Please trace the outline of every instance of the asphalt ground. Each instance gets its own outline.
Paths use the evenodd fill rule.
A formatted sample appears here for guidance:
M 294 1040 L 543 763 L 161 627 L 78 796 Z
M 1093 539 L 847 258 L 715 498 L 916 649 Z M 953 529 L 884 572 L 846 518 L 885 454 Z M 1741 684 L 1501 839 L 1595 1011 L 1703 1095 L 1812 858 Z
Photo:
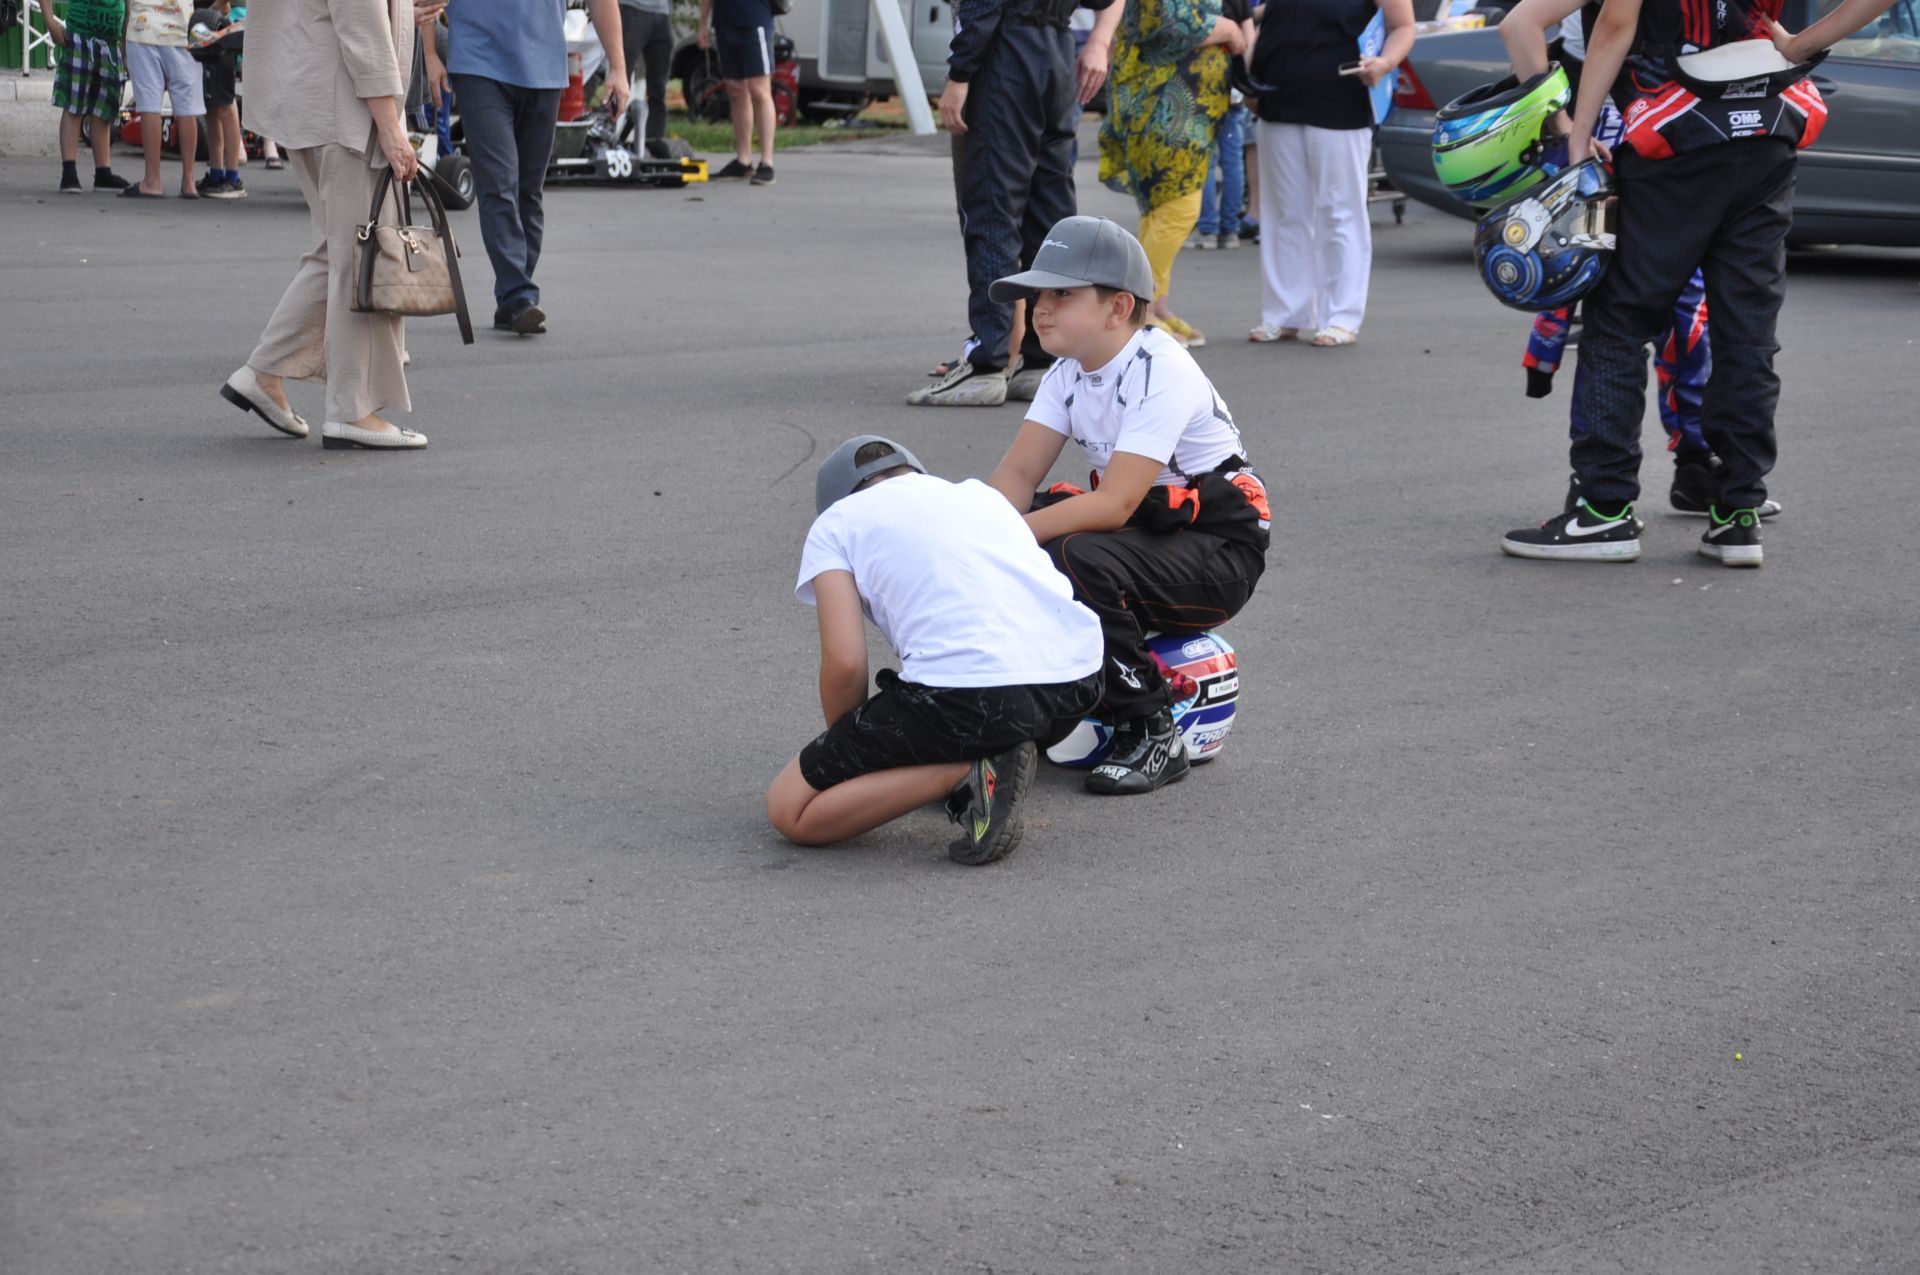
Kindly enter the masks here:
M 1255 251 L 1182 255 L 1175 302 L 1216 340 L 1198 355 L 1235 411 L 1276 502 L 1274 549 L 1258 597 L 1226 630 L 1244 660 L 1240 717 L 1223 759 L 1150 800 L 1099 801 L 1047 770 L 1018 855 L 983 871 L 945 861 L 946 822 L 930 812 L 836 850 L 795 850 L 765 827 L 763 786 L 818 726 L 813 615 L 790 596 L 818 459 L 852 432 L 891 433 L 946 476 L 986 475 L 1020 422 L 1019 409 L 934 412 L 900 402 L 964 333 L 962 262 L 945 160 L 910 146 L 783 154 L 775 189 L 554 191 L 541 269 L 552 334 L 459 344 L 450 320 L 410 324 L 419 455 L 341 453 L 279 437 L 219 400 L 306 245 L 306 214 L 289 175 L 249 170 L 252 199 L 230 206 L 56 198 L 48 163 L 0 162 L 0 721 L 0 1268 L 10 1275 L 768 1271 L 1914 1271 L 1920 1246 L 1920 995 L 1916 995 L 1917 579 L 1907 495 L 1916 468 L 1920 255 L 1842 251 L 1795 257 L 1783 330 L 1782 454 L 1763 570 L 1732 572 L 1693 554 L 1701 524 L 1662 512 L 1667 459 L 1649 456 L 1646 555 L 1634 566 L 1550 565 L 1502 558 L 1499 534 L 1550 515 L 1564 494 L 1566 397 L 1523 399 L 1523 317 L 1496 307 L 1474 280 L 1461 222 L 1377 210 L 1373 306 L 1359 346 L 1331 351 L 1243 343 L 1259 297 Z M 1082 162 L 1084 209 L 1126 217 Z M 484 297 L 488 274 L 468 212 L 466 269 Z

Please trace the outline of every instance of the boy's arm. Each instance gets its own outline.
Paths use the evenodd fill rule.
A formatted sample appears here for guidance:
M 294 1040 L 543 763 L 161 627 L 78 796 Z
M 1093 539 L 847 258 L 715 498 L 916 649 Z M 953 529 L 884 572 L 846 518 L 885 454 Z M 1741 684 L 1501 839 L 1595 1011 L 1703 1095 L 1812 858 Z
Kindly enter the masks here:
M 1003 495 L 1019 514 L 1025 515 L 1031 508 L 1036 490 L 1063 450 L 1067 436 L 1029 419 L 1025 424 L 989 479 L 989 484 Z
M 1565 20 L 1582 7 L 1582 0 L 1522 0 L 1496 28 L 1507 51 L 1516 76 L 1523 80 L 1547 71 L 1549 65 L 1546 27 Z
M 1824 17 L 1797 35 L 1789 35 L 1774 23 L 1774 41 L 1781 54 L 1796 63 L 1803 62 L 1855 33 L 1887 11 L 1895 0 L 1844 0 Z
M 1145 497 L 1164 467 L 1162 462 L 1128 452 L 1114 452 L 1097 489 L 1029 513 L 1025 519 L 1037 542 L 1044 545 L 1064 535 L 1080 531 L 1111 531 L 1124 526 Z
M 66 41 L 66 30 L 51 8 L 51 0 L 47 2 L 41 10 L 48 33 L 56 45 L 64 45 Z
M 823 572 L 813 580 L 820 637 L 819 689 L 823 714 L 828 727 L 867 699 L 868 670 L 863 611 L 852 573 L 838 568 Z
M 1612 160 L 1609 148 L 1591 139 L 1604 105 L 1631 49 L 1637 30 L 1642 0 L 1605 0 L 1592 30 L 1587 32 L 1587 55 L 1583 68 L 1569 144 L 1569 163 L 1578 164 L 1595 154 L 1603 160 Z

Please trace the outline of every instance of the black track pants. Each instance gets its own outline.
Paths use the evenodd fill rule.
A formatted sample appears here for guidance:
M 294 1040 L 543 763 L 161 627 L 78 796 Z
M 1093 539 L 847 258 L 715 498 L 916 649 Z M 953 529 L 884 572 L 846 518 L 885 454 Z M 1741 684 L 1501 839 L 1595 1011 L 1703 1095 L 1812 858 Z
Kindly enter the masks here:
M 1587 499 L 1606 509 L 1637 499 L 1646 378 L 1645 347 L 1671 323 L 1673 306 L 1696 266 L 1703 270 L 1712 329 L 1712 368 L 1702 395 L 1701 422 L 1707 444 L 1726 464 L 1718 473 L 1720 509 L 1757 508 L 1766 498 L 1765 479 L 1776 459 L 1774 416 L 1781 384 L 1772 364 L 1779 347 L 1775 330 L 1785 294 L 1785 237 L 1790 224 L 1797 157 L 1788 142 L 1769 139 L 1729 142 L 1653 161 L 1623 149 L 1615 163 L 1619 200 L 1618 247 L 1607 273 L 1585 306 L 1585 333 L 1580 350 L 1581 407 L 1590 429 L 1572 443 L 1571 458 Z
M 968 133 L 956 142 L 957 183 L 969 286 L 970 363 L 986 371 L 1006 367 L 1013 306 L 992 301 L 987 293 L 992 281 L 1028 268 L 1052 224 L 1077 212 L 1071 164 L 1075 99 L 1074 44 L 1069 31 L 1005 20 L 970 84 L 965 110 Z M 1024 352 L 1040 363 L 1051 362 L 1030 327 Z
M 1170 706 L 1169 688 L 1146 646 L 1145 632 L 1196 633 L 1223 624 L 1247 603 L 1264 568 L 1264 555 L 1255 547 L 1197 531 L 1151 532 L 1133 527 L 1113 532 L 1073 532 L 1045 546 L 1056 564 L 1072 583 L 1075 597 L 1099 616 L 1107 649 L 1102 700 L 1096 712 L 1103 718 L 1116 723 Z

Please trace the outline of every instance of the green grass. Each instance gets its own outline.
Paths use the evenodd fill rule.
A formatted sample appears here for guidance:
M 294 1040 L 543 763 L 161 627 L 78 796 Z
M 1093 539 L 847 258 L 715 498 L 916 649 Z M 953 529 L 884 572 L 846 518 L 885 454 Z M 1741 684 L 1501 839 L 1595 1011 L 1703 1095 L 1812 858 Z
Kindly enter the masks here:
M 884 121 L 863 121 L 861 127 L 851 128 L 839 125 L 818 125 L 802 123 L 775 131 L 775 150 L 853 139 L 869 139 L 897 134 L 905 131 L 904 122 Z M 699 154 L 730 152 L 733 146 L 731 123 L 707 123 L 691 122 L 684 116 L 676 113 L 669 118 L 668 134 L 682 138 Z

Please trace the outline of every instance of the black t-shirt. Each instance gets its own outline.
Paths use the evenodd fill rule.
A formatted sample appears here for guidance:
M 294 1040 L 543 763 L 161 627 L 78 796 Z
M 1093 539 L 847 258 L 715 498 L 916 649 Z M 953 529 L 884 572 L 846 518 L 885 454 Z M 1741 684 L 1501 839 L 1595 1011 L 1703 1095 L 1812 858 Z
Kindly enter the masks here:
M 1358 38 L 1378 11 L 1374 0 L 1269 0 L 1249 68 L 1259 88 L 1257 114 L 1260 119 L 1334 129 L 1370 128 L 1375 124 L 1368 91 L 1357 77 L 1338 75 L 1340 66 L 1359 61 Z

